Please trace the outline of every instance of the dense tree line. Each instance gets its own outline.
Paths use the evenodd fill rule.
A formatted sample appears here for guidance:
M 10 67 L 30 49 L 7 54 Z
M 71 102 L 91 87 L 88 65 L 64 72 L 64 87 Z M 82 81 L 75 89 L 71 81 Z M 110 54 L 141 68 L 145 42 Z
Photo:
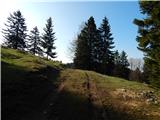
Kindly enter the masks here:
M 127 57 L 127 56 L 126 52 L 122 51 L 120 54 L 118 51 L 115 51 L 114 58 L 114 64 L 113 75 L 119 77 L 126 78 L 124 79 L 129 79 L 129 77 L 130 69 L 128 68 L 129 64 Z
M 145 57 L 144 58 L 144 68 L 143 73 L 148 82 L 157 87 L 160 87 L 160 1 L 139 1 L 141 13 L 145 15 L 145 18 L 141 20 L 137 19 L 134 20 L 134 22 L 138 27 L 138 37 L 137 35 L 138 49 L 140 50 L 144 53 Z
M 49 56 L 50 58 L 54 58 L 56 57 L 56 53 L 54 50 L 56 49 L 54 45 L 55 37 L 55 32 L 53 32 L 52 18 L 50 17 L 47 21 L 46 25 L 44 29 L 44 33 L 40 37 L 39 31 L 37 27 L 34 27 L 33 30 L 31 30 L 29 35 L 27 35 L 27 27 L 25 23 L 25 19 L 19 10 L 15 12 L 14 12 L 8 17 L 7 22 L 5 25 L 7 29 L 3 29 L 4 37 L 7 40 L 4 42 L 4 46 L 6 46 L 10 48 L 26 51 L 27 51 L 35 55 L 43 56 L 46 55 L 48 60 Z
M 108 19 L 105 16 L 98 28 L 93 17 L 91 17 L 86 21 L 76 39 L 73 44 L 74 58 L 74 64 L 70 65 L 73 67 L 86 70 L 92 70 L 104 74 L 116 76 L 125 78 L 131 80 L 137 80 L 135 81 L 150 83 L 158 88 L 160 85 L 160 37 L 159 39 L 160 33 L 159 29 L 160 25 L 160 18 L 159 20 L 160 12 L 160 2 L 158 1 L 154 2 L 150 1 L 142 1 L 138 3 L 140 3 L 141 13 L 146 15 L 146 18 L 142 20 L 135 19 L 134 22 L 138 27 L 138 33 L 137 39 L 138 45 L 138 49 L 144 52 L 145 57 L 144 58 L 144 65 L 142 71 L 142 64 L 141 67 L 134 67 L 131 61 L 129 69 L 129 64 L 126 52 L 122 51 L 122 52 L 112 50 L 115 48 L 112 34 Z M 18 10 L 9 16 L 5 25 L 7 27 L 3 31 L 4 36 L 5 40 L 4 45 L 10 48 L 16 49 L 29 52 L 32 54 L 44 57 L 44 55 L 47 59 L 56 57 L 55 47 L 54 43 L 56 39 L 55 34 L 53 27 L 52 18 L 50 17 L 46 22 L 43 33 L 41 35 L 36 25 L 27 35 L 27 27 L 25 21 L 25 19 L 19 10 Z
M 88 70 L 92 70 L 105 74 L 117 76 L 122 77 L 128 79 L 129 72 L 128 68 L 129 64 L 128 62 L 126 53 L 123 50 L 121 54 L 120 55 L 118 51 L 113 51 L 114 45 L 113 39 L 110 26 L 107 18 L 105 16 L 99 28 L 97 30 L 97 27 L 95 23 L 94 18 L 91 16 L 85 24 L 79 34 L 78 34 L 76 42 L 74 41 L 77 44 L 73 44 L 76 46 L 75 49 L 75 53 L 74 62 L 75 68 L 83 69 Z
M 81 69 L 92 70 L 105 74 L 112 75 L 125 78 L 128 79 L 128 62 L 126 54 L 124 50 L 120 55 L 118 51 L 113 51 L 114 45 L 113 39 L 110 26 L 107 18 L 105 16 L 99 28 L 98 29 L 96 25 L 93 17 L 90 17 L 89 19 L 84 25 L 80 33 L 75 41 L 75 49 L 74 66 L 77 68 Z M 46 24 L 43 30 L 44 30 L 43 34 L 41 36 L 40 34 L 37 26 L 36 26 L 32 29 L 28 35 L 27 34 L 27 27 L 25 23 L 25 19 L 19 10 L 18 10 L 9 16 L 7 20 L 6 29 L 3 29 L 4 36 L 6 39 L 4 45 L 10 48 L 26 51 L 27 51 L 35 55 L 44 56 L 48 59 L 49 58 L 55 58 L 56 56 L 54 41 L 56 40 L 55 36 L 55 32 L 53 30 L 52 18 L 51 17 L 48 19 Z

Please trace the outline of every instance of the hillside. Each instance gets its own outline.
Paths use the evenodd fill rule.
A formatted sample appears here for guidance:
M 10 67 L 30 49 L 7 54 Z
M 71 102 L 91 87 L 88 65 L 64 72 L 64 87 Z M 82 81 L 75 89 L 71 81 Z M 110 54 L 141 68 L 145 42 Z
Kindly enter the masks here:
M 26 118 L 27 120 L 27 116 L 30 116 L 30 113 L 37 114 L 41 113 L 42 109 L 42 105 L 48 95 L 55 90 L 56 86 L 55 83 L 58 76 L 59 71 L 62 69 L 62 65 L 60 63 L 56 62 L 48 61 L 32 55 L 25 52 L 15 50 L 6 48 L 2 48 L 1 51 L 1 57 L 2 83 L 2 118 L 6 120 L 16 120 L 22 118 Z
M 102 75 L 95 72 L 73 69 L 64 69 L 62 64 L 58 62 L 48 61 L 44 59 L 37 57 L 27 53 L 15 50 L 3 48 L 1 50 L 2 88 L 2 119 L 7 120 L 50 120 L 159 120 L 160 116 L 160 90 L 152 88 L 145 84 L 129 81 L 119 78 Z
M 60 113 L 64 116 L 64 118 L 80 120 L 108 120 L 159 120 L 160 116 L 160 91 L 149 87 L 147 85 L 140 83 L 128 81 L 120 78 L 113 77 L 102 75 L 91 71 L 75 70 L 70 69 L 62 71 L 60 79 L 64 81 L 61 83 L 62 95 L 60 98 L 62 101 L 58 104 L 62 104 Z M 65 110 L 66 108 L 70 110 Z M 61 111 L 66 111 L 62 113 Z

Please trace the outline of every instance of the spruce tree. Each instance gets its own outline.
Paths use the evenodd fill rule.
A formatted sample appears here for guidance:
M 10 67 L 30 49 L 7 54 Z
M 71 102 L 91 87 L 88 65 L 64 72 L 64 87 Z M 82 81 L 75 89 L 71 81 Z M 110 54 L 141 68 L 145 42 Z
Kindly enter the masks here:
M 42 36 L 43 42 L 42 47 L 43 45 L 44 51 L 44 52 L 47 56 L 47 60 L 50 56 L 52 58 L 56 58 L 56 52 L 52 50 L 55 50 L 56 48 L 54 45 L 54 41 L 56 40 L 55 36 L 55 32 L 53 32 L 52 18 L 50 17 L 47 21 L 47 23 L 44 29 L 44 32 Z
M 26 35 L 27 28 L 25 23 L 25 19 L 19 10 L 15 12 L 14 11 L 12 15 L 11 13 L 7 20 L 7 21 L 6 25 L 5 23 L 6 29 L 3 29 L 4 37 L 6 40 L 4 44 L 6 44 L 4 45 L 10 48 L 24 50 L 24 48 L 26 48 L 25 40 L 27 33 Z
M 127 79 L 129 79 L 129 71 L 130 73 L 129 67 L 128 69 L 129 64 L 126 53 L 123 51 L 119 54 L 119 53 L 117 50 L 114 54 L 114 65 L 115 63 L 113 73 L 114 77 L 115 76 L 121 77 Z
M 127 68 L 129 65 L 128 58 L 127 60 L 127 55 L 125 51 L 122 51 L 120 55 L 120 64 L 125 68 Z
M 120 68 L 121 73 L 121 77 L 126 78 L 124 79 L 129 79 L 129 75 L 130 71 L 128 67 L 129 66 L 129 62 L 128 61 L 126 52 L 122 51 L 120 55 L 120 62 L 121 70 Z
M 28 47 L 27 45 L 29 52 L 30 52 L 35 55 L 37 54 L 38 55 L 42 56 L 42 42 L 40 38 L 39 31 L 37 27 L 37 26 L 33 28 L 34 29 L 30 31 L 30 35 L 28 37 Z
M 102 23 L 99 29 L 99 31 L 101 38 L 101 43 L 100 48 L 101 46 L 101 53 L 100 53 L 102 64 L 101 63 L 102 68 L 100 69 L 104 70 L 102 72 L 109 74 L 113 73 L 112 72 L 112 71 L 114 64 L 114 54 L 112 50 L 114 48 L 113 44 L 114 44 L 112 35 L 110 26 L 107 18 L 105 16 L 104 19 L 103 18 Z
M 98 33 L 95 22 L 93 17 L 90 17 L 78 36 L 77 39 L 77 45 L 75 53 L 74 63 L 76 68 L 91 70 L 93 70 L 97 71 L 98 53 L 97 54 L 98 46 Z
M 144 53 L 145 57 L 144 58 L 145 65 L 149 74 L 146 79 L 148 79 L 151 84 L 157 87 L 160 87 L 160 1 L 140 1 L 139 3 L 140 5 L 141 13 L 145 15 L 146 17 L 146 18 L 141 20 L 137 19 L 134 20 L 134 25 L 135 23 L 138 27 L 138 37 L 137 35 L 138 49 L 140 50 Z
M 87 40 L 88 40 L 90 55 L 89 53 L 90 59 L 90 69 L 95 71 L 99 72 L 99 61 L 100 45 L 100 38 L 95 22 L 93 17 L 91 16 L 88 21 L 88 29 L 87 27 L 88 31 L 88 35 Z
M 114 64 L 113 75 L 119 77 L 121 77 L 121 70 L 120 72 L 121 68 L 121 61 L 120 63 L 121 59 L 120 61 L 120 55 L 117 49 L 114 54 Z
M 116 65 L 120 64 L 120 56 L 118 50 L 116 50 L 114 54 L 114 64 Z
M 75 52 L 74 64 L 75 68 L 83 69 L 88 70 L 90 69 L 90 65 L 89 67 L 90 62 L 90 58 L 89 53 L 90 55 L 89 46 L 87 40 L 86 27 L 86 25 L 78 36 L 77 39 L 77 44 Z

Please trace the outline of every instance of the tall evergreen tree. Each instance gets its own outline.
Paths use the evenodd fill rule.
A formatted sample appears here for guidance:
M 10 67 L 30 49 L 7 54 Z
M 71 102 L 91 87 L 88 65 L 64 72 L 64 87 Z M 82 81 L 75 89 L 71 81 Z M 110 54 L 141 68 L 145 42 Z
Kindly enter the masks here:
M 127 79 L 129 79 L 129 71 L 130 73 L 129 67 L 128 69 L 129 64 L 126 53 L 123 51 L 122 51 L 120 55 L 118 51 L 117 50 L 114 54 L 114 59 L 115 67 L 114 65 L 113 75 L 116 76 L 121 77 Z
M 128 61 L 126 52 L 122 51 L 120 55 L 120 61 L 121 71 L 120 69 L 121 73 L 121 77 L 126 78 L 124 79 L 129 79 L 129 75 L 130 71 L 128 67 L 129 66 L 129 62 Z
M 44 52 L 47 56 L 47 60 L 50 56 L 52 58 L 56 58 L 56 52 L 52 50 L 55 50 L 56 48 L 54 45 L 54 41 L 56 40 L 55 36 L 55 32 L 53 32 L 52 18 L 50 17 L 47 21 L 47 23 L 44 29 L 44 34 L 42 36 L 43 41 L 43 45 L 42 45 L 45 51 Z
M 122 51 L 120 55 L 120 63 L 123 67 L 127 68 L 129 65 L 129 63 L 127 57 L 126 52 Z
M 90 55 L 89 47 L 88 43 L 86 37 L 87 39 L 86 35 L 87 37 L 86 30 L 86 25 L 78 36 L 77 39 L 77 44 L 75 52 L 74 65 L 76 68 L 89 70 L 90 68 L 90 57 L 89 53 Z
M 121 70 L 120 72 L 121 68 L 121 63 L 120 65 L 121 61 L 120 63 L 121 59 L 120 61 L 120 55 L 117 49 L 114 54 L 114 64 L 113 75 L 119 77 L 121 77 Z
M 112 35 L 110 26 L 107 18 L 105 16 L 99 29 L 99 30 L 101 38 L 101 43 L 100 48 L 101 46 L 101 52 L 100 54 L 102 63 L 101 66 L 102 64 L 102 69 L 104 73 L 111 74 L 112 72 L 112 71 L 114 64 L 114 54 L 112 50 L 114 48 L 113 44 L 114 44 Z
M 155 86 L 160 87 L 160 49 L 160 1 L 140 1 L 139 3 L 140 5 L 141 13 L 145 15 L 146 17 L 145 19 L 141 20 L 135 19 L 134 22 L 138 27 L 138 31 L 139 35 L 137 36 L 138 48 L 140 50 L 144 53 L 145 57 L 144 58 L 145 65 L 149 74 L 147 79 L 149 80 L 151 84 Z
M 25 23 L 25 19 L 22 15 L 20 11 L 19 10 L 15 12 L 14 11 L 12 15 L 11 13 L 7 20 L 7 21 L 6 25 L 5 23 L 6 29 L 3 29 L 4 37 L 6 40 L 4 44 L 8 47 L 16 49 L 25 50 L 23 49 L 27 47 L 26 46 L 25 41 L 27 28 Z
M 91 16 L 88 21 L 88 39 L 87 37 L 88 41 L 90 54 L 90 69 L 96 71 L 100 72 L 99 71 L 99 59 L 100 55 L 99 57 L 100 53 L 99 55 L 100 51 L 100 38 L 95 22 L 93 17 Z
M 37 27 L 37 26 L 33 28 L 34 29 L 30 31 L 30 35 L 28 37 L 28 47 L 27 45 L 29 52 L 30 52 L 35 55 L 36 54 L 42 56 L 42 42 L 40 38 L 39 31 Z
M 116 50 L 114 54 L 114 64 L 116 65 L 120 64 L 120 56 L 118 50 Z
M 98 58 L 97 52 L 98 48 L 97 43 L 98 45 L 98 33 L 95 22 L 93 17 L 90 17 L 87 23 L 85 23 L 85 25 L 81 31 L 81 32 L 78 36 L 77 41 L 77 45 L 75 53 L 74 63 L 76 68 L 91 70 L 95 70 L 96 72 L 97 68 L 97 64 Z

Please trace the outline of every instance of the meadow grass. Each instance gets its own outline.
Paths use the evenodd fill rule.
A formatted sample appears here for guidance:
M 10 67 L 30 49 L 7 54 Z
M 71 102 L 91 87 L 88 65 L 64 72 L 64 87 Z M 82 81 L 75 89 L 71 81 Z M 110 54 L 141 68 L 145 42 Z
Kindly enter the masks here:
M 147 104 L 145 99 L 131 99 L 133 98 L 124 99 L 122 93 L 118 94 L 117 91 L 122 89 L 128 92 L 124 93 L 127 94 L 139 93 L 143 91 L 154 91 L 154 95 L 160 100 L 160 90 L 152 87 L 146 84 L 133 81 L 129 81 L 121 78 L 104 75 L 91 71 L 75 69 L 64 69 L 64 66 L 61 62 L 49 60 L 24 52 L 12 49 L 6 48 L 1 48 L 1 53 L 2 87 L 2 111 L 7 111 L 2 113 L 2 118 L 6 119 L 19 119 L 21 116 L 22 118 L 30 111 L 38 111 L 46 98 L 51 93 L 59 87 L 56 85 L 62 85 L 63 87 L 59 94 L 58 103 L 55 107 L 60 116 L 62 120 L 69 119 L 86 120 L 93 119 L 101 119 L 95 117 L 100 116 L 101 112 L 97 114 L 92 114 L 96 111 L 101 111 L 101 109 L 105 109 L 110 119 L 115 120 L 159 120 L 160 114 L 160 104 Z M 89 90 L 87 87 L 87 81 L 89 80 L 91 87 Z

